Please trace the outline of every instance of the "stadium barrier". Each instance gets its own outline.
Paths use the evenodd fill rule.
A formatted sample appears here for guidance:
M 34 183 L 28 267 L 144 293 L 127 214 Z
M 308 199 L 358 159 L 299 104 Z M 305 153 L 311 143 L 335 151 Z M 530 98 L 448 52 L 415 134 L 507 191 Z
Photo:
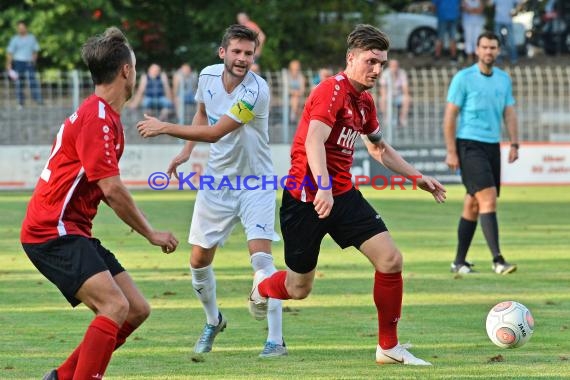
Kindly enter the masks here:
M 502 145 L 502 180 L 505 185 L 570 185 L 570 143 L 523 143 L 520 148 L 520 159 L 511 165 L 506 162 L 509 144 Z M 33 189 L 50 153 L 50 145 L 4 146 L 0 151 L 0 190 L 16 190 Z M 165 172 L 171 160 L 181 149 L 181 144 L 158 144 L 154 145 L 127 145 L 120 163 L 121 177 L 130 189 L 153 189 L 148 180 L 152 174 Z M 444 162 L 445 150 L 430 148 L 407 148 L 400 151 L 405 158 L 425 174 L 433 175 L 445 183 L 460 183 L 459 174 L 450 172 Z M 356 153 L 352 172 L 353 180 L 360 177 L 360 183 L 364 184 L 363 178 L 378 179 L 377 185 L 382 186 L 382 181 L 393 179 L 398 180 L 393 174 L 371 158 L 364 147 L 359 144 Z M 179 167 L 179 171 L 186 173 L 197 173 L 192 180 L 194 184 L 205 171 L 209 148 L 207 144 L 198 144 L 189 161 Z M 276 176 L 281 179 L 286 176 L 289 168 L 289 156 L 290 146 L 286 144 L 273 144 L 271 148 Z M 176 181 L 173 177 L 169 190 L 177 190 Z M 184 190 L 191 189 L 185 185 Z

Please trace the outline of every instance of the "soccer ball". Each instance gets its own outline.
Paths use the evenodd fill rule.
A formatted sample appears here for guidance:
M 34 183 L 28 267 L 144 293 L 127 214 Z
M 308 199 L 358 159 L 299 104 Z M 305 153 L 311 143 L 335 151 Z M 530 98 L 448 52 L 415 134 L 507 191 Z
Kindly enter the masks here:
M 505 301 L 494 306 L 487 315 L 486 324 L 486 331 L 491 341 L 496 345 L 502 348 L 514 348 L 521 347 L 530 340 L 534 330 L 534 320 L 528 308 L 520 303 L 513 301 Z

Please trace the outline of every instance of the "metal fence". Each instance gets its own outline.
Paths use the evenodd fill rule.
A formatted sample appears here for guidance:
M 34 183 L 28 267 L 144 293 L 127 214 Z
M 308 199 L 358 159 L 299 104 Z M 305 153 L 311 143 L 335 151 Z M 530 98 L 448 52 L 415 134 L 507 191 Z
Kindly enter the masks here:
M 511 75 L 519 125 L 520 141 L 570 141 L 570 67 L 514 66 L 505 70 Z M 412 96 L 412 104 L 409 117 L 409 125 L 404 128 L 395 126 L 390 120 L 386 120 L 385 127 L 391 135 L 391 141 L 395 144 L 414 145 L 418 144 L 443 145 L 442 123 L 448 86 L 457 69 L 450 68 L 434 68 L 408 70 L 408 78 Z
M 26 88 L 26 105 L 20 110 L 15 95 L 14 83 L 7 77 L 0 78 L 0 145 L 50 144 L 63 120 L 73 112 L 81 101 L 94 90 L 88 73 L 74 70 L 67 72 L 47 72 L 39 74 L 44 102 L 40 105 L 34 103 Z M 518 116 L 521 141 L 570 141 L 570 67 L 552 66 L 516 66 L 506 68 L 512 78 Z M 442 122 L 448 85 L 457 68 L 438 67 L 411 69 L 407 70 L 412 99 L 408 123 L 405 127 L 397 127 L 388 114 L 382 117 L 386 135 L 393 145 L 443 146 Z M 270 138 L 272 143 L 290 143 L 296 127 L 289 122 L 289 105 L 287 75 L 285 70 L 279 72 L 261 72 L 271 89 Z M 139 137 L 135 127 L 136 122 L 142 118 L 142 110 L 125 109 L 122 116 L 128 143 L 145 144 L 171 143 L 172 139 L 167 136 L 146 140 Z M 193 114 L 192 108 L 184 108 L 184 113 L 172 114 L 171 121 L 190 124 Z M 316 72 L 305 71 L 308 95 Z

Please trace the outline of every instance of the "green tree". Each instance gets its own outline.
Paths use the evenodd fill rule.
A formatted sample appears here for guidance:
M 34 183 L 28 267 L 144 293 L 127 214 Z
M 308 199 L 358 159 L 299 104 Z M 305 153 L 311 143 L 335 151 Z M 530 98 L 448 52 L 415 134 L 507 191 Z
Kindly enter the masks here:
M 23 18 L 28 24 L 29 30 L 37 36 L 42 50 L 40 56 L 40 71 L 48 68 L 63 69 L 84 68 L 80 58 L 80 47 L 90 35 L 103 32 L 105 28 L 114 25 L 125 31 L 137 55 L 139 69 L 144 69 L 152 62 L 160 63 L 167 70 L 177 67 L 183 62 L 188 62 L 196 68 L 219 62 L 217 51 L 225 27 L 236 22 L 236 13 L 244 10 L 266 32 L 267 40 L 261 63 L 264 69 L 275 70 L 285 67 L 291 59 L 300 59 L 304 66 L 315 68 L 325 65 L 337 67 L 344 64 L 345 43 L 346 35 L 357 22 L 373 23 L 380 0 L 324 0 L 319 2 L 304 0 L 206 0 L 89 0 L 2 0 L 0 7 L 0 57 L 4 57 L 9 38 L 14 34 L 16 21 Z M 383 2 L 401 5 L 410 2 L 392 0 Z

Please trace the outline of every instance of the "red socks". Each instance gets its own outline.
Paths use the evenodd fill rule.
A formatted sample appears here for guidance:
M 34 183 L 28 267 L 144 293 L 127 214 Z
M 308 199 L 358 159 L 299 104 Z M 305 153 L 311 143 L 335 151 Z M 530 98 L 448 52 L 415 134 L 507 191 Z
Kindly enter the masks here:
M 403 282 L 401 272 L 395 273 L 383 273 L 376 271 L 374 284 L 373 295 L 374 300 L 378 313 L 378 321 L 379 327 L 378 334 L 379 344 L 383 350 L 392 348 L 398 344 L 397 325 L 400 318 L 403 294 Z M 277 299 L 291 299 L 285 287 L 286 271 L 278 271 L 271 276 L 264 280 L 258 285 L 258 289 L 261 296 Z
M 377 309 L 378 315 L 379 333 L 378 331 L 379 344 L 383 350 L 392 348 L 398 344 L 397 328 L 397 324 L 400 318 L 403 294 L 403 282 L 401 272 L 395 273 L 383 273 L 376 271 L 374 284 L 373 295 L 374 301 Z
M 61 380 L 74 379 L 100 379 L 102 378 L 110 360 L 112 353 L 116 346 L 119 327 L 115 322 L 108 318 L 103 316 L 97 316 L 88 327 L 83 340 L 66 361 L 57 369 L 58 377 Z
M 287 291 L 285 286 L 285 282 L 287 271 L 277 271 L 271 276 L 261 282 L 258 286 L 258 290 L 261 296 L 284 300 L 291 299 L 291 298 Z
M 82 345 L 80 343 L 77 348 L 73 352 L 59 368 L 57 368 L 58 378 L 59 380 L 63 380 L 72 379 L 74 375 Z M 137 328 L 133 326 L 128 322 L 126 320 L 119 330 L 116 339 L 115 350 L 124 344 L 126 340 L 134 331 Z
M 128 321 L 125 321 L 119 330 L 117 336 L 116 340 L 116 344 L 114 350 L 116 350 L 120 347 L 125 343 L 127 338 L 132 334 L 137 327 L 132 326 Z
M 110 360 L 116 344 L 119 328 L 118 324 L 106 317 L 102 316 L 97 316 L 89 326 L 82 341 L 76 369 L 74 374 L 74 378 L 81 379 L 102 379 L 102 378 Z
M 392 348 L 398 344 L 397 325 L 400 318 L 403 294 L 403 282 L 401 272 L 395 273 L 383 273 L 376 271 L 374 284 L 373 295 L 374 300 L 378 313 L 378 320 L 379 328 L 378 335 L 380 348 L 387 349 Z M 277 299 L 291 299 L 285 287 L 286 271 L 278 271 L 268 278 L 262 281 L 257 287 L 261 296 Z
M 73 379 L 73 376 L 76 368 L 79 355 L 81 348 L 81 343 L 75 349 L 71 355 L 63 362 L 57 370 L 57 374 L 58 380 L 69 380 Z

